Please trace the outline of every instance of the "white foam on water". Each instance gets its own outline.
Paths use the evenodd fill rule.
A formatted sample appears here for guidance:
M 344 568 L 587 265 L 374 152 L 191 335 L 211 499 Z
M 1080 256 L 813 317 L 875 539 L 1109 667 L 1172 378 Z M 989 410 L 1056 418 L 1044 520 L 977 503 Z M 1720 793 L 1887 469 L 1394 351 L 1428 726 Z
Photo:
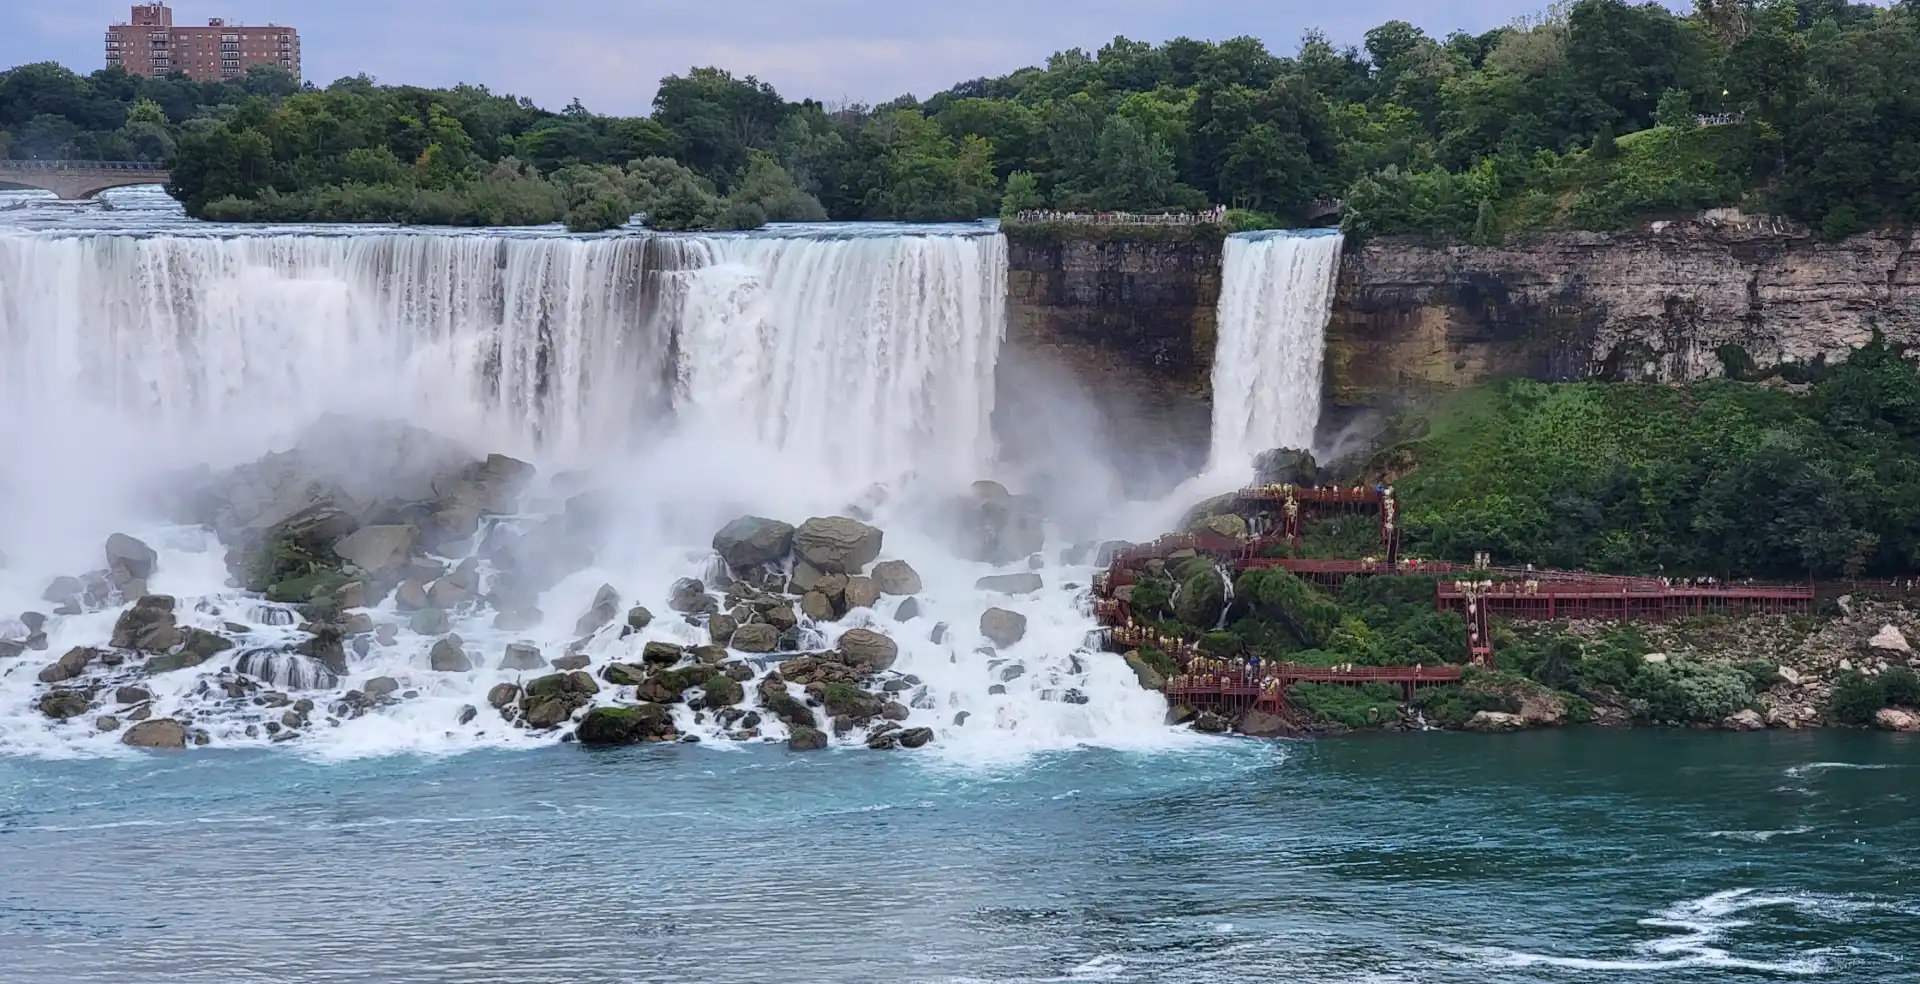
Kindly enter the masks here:
M 1236 468 L 1263 451 L 1279 448 L 1311 449 L 1319 419 L 1326 328 L 1330 318 L 1344 239 L 1337 233 L 1267 232 L 1229 235 L 1224 248 L 1222 289 L 1218 307 L 1216 353 L 1212 379 L 1213 413 L 1211 468 Z
M 1765 843 L 1782 836 L 1796 836 L 1812 832 L 1815 828 L 1808 826 L 1798 826 L 1793 828 L 1774 830 L 1718 830 L 1706 832 L 1703 836 L 1708 838 L 1737 840 L 1755 843 Z
M 1811 776 L 1827 771 L 1864 770 L 1873 771 L 1895 768 L 1892 764 L 1878 763 L 1814 762 L 1789 767 L 1783 773 L 1789 777 L 1800 778 Z
M 188 715 L 221 746 L 267 744 L 264 724 L 283 713 L 205 689 L 254 650 L 285 648 L 303 636 L 285 613 L 229 586 L 222 548 L 207 531 L 163 526 L 145 480 L 175 467 L 240 464 L 288 443 L 323 413 L 396 417 L 452 437 L 476 452 L 504 452 L 536 462 L 545 475 L 587 464 L 615 507 L 596 559 L 540 596 L 541 624 L 513 633 L 492 628 L 492 611 L 452 613 L 476 668 L 461 674 L 429 669 L 430 638 L 401 629 L 397 643 L 354 658 L 334 689 L 287 695 L 315 700 L 314 727 L 289 747 L 320 760 L 550 744 L 556 736 L 507 727 L 484 700 L 491 687 L 535 675 L 496 669 L 506 643 L 527 639 L 552 659 L 574 640 L 574 622 L 603 583 L 657 612 L 652 626 L 624 638 L 605 630 L 582 647 L 593 667 L 636 660 L 645 642 L 706 643 L 705 632 L 664 610 L 672 582 L 712 571 L 711 533 L 743 512 L 798 522 L 864 504 L 887 536 L 882 557 L 909 560 L 925 581 L 919 620 L 898 622 L 896 597 L 817 630 L 826 643 L 860 624 L 886 631 L 902 648 L 895 670 L 922 680 L 908 725 L 935 729 L 934 755 L 949 762 L 991 763 L 1084 744 L 1151 751 L 1201 740 L 1164 728 L 1165 699 L 1140 689 L 1120 658 L 1091 648 L 1090 568 L 1061 565 L 1059 542 L 1042 553 L 1044 590 L 1024 598 L 991 597 L 973 588 L 978 577 L 1015 570 L 958 559 L 925 519 L 928 504 L 992 474 L 993 371 L 1004 327 L 1006 242 L 996 234 L 601 237 L 387 234 L 243 236 L 0 235 L 0 412 L 21 423 L 21 440 L 0 465 L 0 545 L 12 558 L 0 577 L 0 613 L 45 608 L 38 595 L 52 577 L 101 567 L 100 544 L 113 531 L 139 536 L 160 552 L 150 591 L 175 595 L 182 627 L 241 626 L 240 646 L 200 666 L 151 677 L 154 716 Z M 46 651 L 0 666 L 0 750 L 33 754 L 119 754 L 118 733 L 95 731 L 93 717 L 50 723 L 33 708 L 39 667 L 70 646 L 104 644 L 118 610 L 55 618 Z M 377 677 L 392 677 L 406 699 L 327 726 L 328 704 Z M 990 656 L 981 655 L 980 613 L 996 603 L 1028 617 L 1026 637 Z M 715 744 L 718 728 L 678 706 L 678 723 Z M 260 665 L 282 685 L 307 679 L 273 662 Z M 370 614 L 405 625 L 391 597 Z M 762 734 L 778 740 L 786 731 L 769 717 Z M 950 626 L 942 643 L 928 637 L 936 621 Z M 626 696 L 603 685 L 602 704 Z
M 1769 910 L 1782 910 L 1789 915 L 1831 922 L 1846 922 L 1871 912 L 1915 913 L 1912 904 L 1889 900 L 1800 892 L 1775 892 L 1753 889 L 1732 889 L 1680 902 L 1638 922 L 1641 926 L 1673 931 L 1674 935 L 1636 945 L 1630 957 L 1578 957 L 1524 952 L 1495 948 L 1467 951 L 1465 955 L 1493 967 L 1546 967 L 1599 972 L 1650 972 L 1701 967 L 1806 976 L 1826 973 L 1831 967 L 1831 959 L 1844 951 L 1831 948 L 1810 948 L 1775 959 L 1757 959 L 1737 956 L 1728 948 L 1729 938 L 1755 922 L 1747 916 Z

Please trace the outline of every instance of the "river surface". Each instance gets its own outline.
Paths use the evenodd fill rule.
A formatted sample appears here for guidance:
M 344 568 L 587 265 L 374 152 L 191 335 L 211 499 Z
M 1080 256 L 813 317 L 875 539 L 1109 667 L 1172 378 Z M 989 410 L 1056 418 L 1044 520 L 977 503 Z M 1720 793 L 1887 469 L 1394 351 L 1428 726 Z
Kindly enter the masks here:
M 1162 982 L 1897 981 L 1920 975 L 1920 742 L 1861 733 L 1735 735 L 1584 730 L 1511 736 L 1421 735 L 1277 744 L 1229 741 L 1167 753 L 1062 752 L 985 770 L 927 756 L 663 747 L 590 753 L 575 747 L 322 763 L 257 751 L 73 761 L 0 759 L 0 981 L 816 982 L 1116 981 Z

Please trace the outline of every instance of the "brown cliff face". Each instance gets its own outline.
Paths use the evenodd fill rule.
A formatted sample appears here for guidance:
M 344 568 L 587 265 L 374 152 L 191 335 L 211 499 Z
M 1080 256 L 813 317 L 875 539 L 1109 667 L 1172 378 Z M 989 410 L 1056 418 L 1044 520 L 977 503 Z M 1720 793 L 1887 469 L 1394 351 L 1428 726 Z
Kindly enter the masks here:
M 1686 224 L 1627 234 L 1560 233 L 1496 247 L 1438 246 L 1388 239 L 1373 240 L 1345 258 L 1328 341 L 1328 396 L 1333 405 L 1393 405 L 1415 395 L 1507 374 L 1550 380 L 1585 379 L 1689 381 L 1789 363 L 1837 362 L 1881 331 L 1890 343 L 1920 343 L 1920 271 L 1914 270 L 1914 232 L 1880 232 L 1831 243 L 1776 229 Z
M 996 422 L 1002 445 L 1031 451 L 1045 440 L 1045 418 L 1058 416 L 1062 391 L 1074 394 L 1068 402 L 1086 411 L 1102 432 L 1105 456 L 1131 477 L 1141 470 L 1194 470 L 1205 461 L 1210 425 L 1210 392 L 1222 247 L 1217 239 L 1150 232 L 1135 237 L 1113 230 L 1074 238 L 1009 234 L 1008 328 L 1000 366 Z

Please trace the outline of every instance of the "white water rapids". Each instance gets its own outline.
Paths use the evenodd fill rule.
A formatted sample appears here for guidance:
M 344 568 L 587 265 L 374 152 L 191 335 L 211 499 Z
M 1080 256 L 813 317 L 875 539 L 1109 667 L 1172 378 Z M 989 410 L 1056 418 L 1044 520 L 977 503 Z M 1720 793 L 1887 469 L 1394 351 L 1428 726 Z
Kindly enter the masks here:
M 570 238 L 561 236 L 393 232 L 250 235 L 0 234 L 0 413 L 8 422 L 0 479 L 0 645 L 29 635 L 17 614 L 50 611 L 40 595 L 52 578 L 101 568 L 101 543 L 114 531 L 137 535 L 161 553 L 149 591 L 178 597 L 180 625 L 240 634 L 244 644 L 203 665 L 149 677 L 154 715 L 185 717 L 223 746 L 265 743 L 281 709 L 227 700 L 216 685 L 239 669 L 319 706 L 295 746 L 323 757 L 548 742 L 555 735 L 507 727 L 484 700 L 492 686 L 536 675 L 497 668 L 508 642 L 531 641 L 551 660 L 576 641 L 574 623 L 604 582 L 657 614 L 651 627 L 623 639 L 605 632 L 584 646 L 595 674 L 609 662 L 636 662 L 644 642 L 706 643 L 705 631 L 665 609 L 671 583 L 710 571 L 712 532 L 742 513 L 799 521 L 863 509 L 887 533 L 881 559 L 906 559 L 923 576 L 919 619 L 898 622 L 899 597 L 813 627 L 828 644 L 852 627 L 878 628 L 902 647 L 894 672 L 917 677 L 910 726 L 932 727 L 941 753 L 975 760 L 1078 745 L 1157 747 L 1187 739 L 1163 727 L 1164 699 L 1139 688 L 1121 658 L 1089 648 L 1091 557 L 1054 538 L 1038 556 L 1044 591 L 1016 598 L 977 591 L 979 576 L 1028 570 L 1026 558 L 1002 567 L 959 559 L 932 519 L 937 504 L 1000 468 L 989 424 L 1006 304 L 1006 240 L 980 231 L 896 231 L 739 236 Z M 390 597 L 368 614 L 401 627 L 395 644 L 366 646 L 337 682 L 273 651 L 303 638 L 294 615 L 235 589 L 211 531 L 166 524 L 154 482 L 182 468 L 227 468 L 289 446 L 313 421 L 333 412 L 401 420 L 452 438 L 476 453 L 506 453 L 538 464 L 542 476 L 509 526 L 529 525 L 586 482 L 617 504 L 593 561 L 540 596 L 541 623 L 518 632 L 493 629 L 491 609 L 455 610 L 453 624 L 476 667 L 459 674 L 428 669 L 433 636 L 413 634 Z M 1215 451 L 1270 447 L 1311 426 L 1319 389 L 1303 329 L 1325 321 L 1324 298 L 1308 290 L 1303 314 L 1290 315 L 1287 291 L 1309 286 L 1327 240 L 1299 240 L 1301 258 L 1279 262 L 1293 241 L 1231 242 L 1223 313 Z M 119 749 L 119 732 L 95 729 L 98 716 L 127 712 L 107 689 L 86 714 L 58 723 L 39 713 L 39 669 L 72 646 L 104 646 L 119 608 L 52 618 L 43 649 L 0 660 L 0 752 L 103 753 Z M 328 703 L 380 676 L 399 681 L 401 701 L 324 725 Z M 979 616 L 995 604 L 1027 616 L 1025 638 L 986 657 Z M 719 727 L 676 705 L 679 729 L 725 748 Z M 444 551 L 450 565 L 487 535 Z M 1310 393 L 1269 394 L 1311 376 Z M 1279 425 L 1265 419 L 1279 399 L 1291 416 Z M 597 702 L 618 703 L 621 689 L 603 684 Z M 762 735 L 779 739 L 785 729 L 768 714 Z M 1235 273 L 1253 256 L 1256 284 Z

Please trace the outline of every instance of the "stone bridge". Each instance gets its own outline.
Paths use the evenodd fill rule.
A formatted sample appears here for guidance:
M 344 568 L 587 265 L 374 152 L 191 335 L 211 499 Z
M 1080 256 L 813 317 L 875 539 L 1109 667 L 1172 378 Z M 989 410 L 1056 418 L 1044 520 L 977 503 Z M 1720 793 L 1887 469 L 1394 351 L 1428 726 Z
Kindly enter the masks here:
M 169 181 L 169 172 L 152 164 L 129 162 L 38 160 L 0 160 L 0 185 L 35 188 L 51 192 L 63 200 L 88 199 L 109 188 L 137 185 L 164 184 Z

